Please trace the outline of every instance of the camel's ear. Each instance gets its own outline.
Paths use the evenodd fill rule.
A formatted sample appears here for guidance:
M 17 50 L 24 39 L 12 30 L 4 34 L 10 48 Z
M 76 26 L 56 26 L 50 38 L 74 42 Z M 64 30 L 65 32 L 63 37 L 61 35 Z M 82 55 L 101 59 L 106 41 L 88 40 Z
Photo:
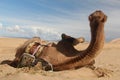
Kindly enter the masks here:
M 62 32 L 61 38 L 64 39 L 66 35 L 63 33 Z
M 102 22 L 106 22 L 107 20 L 107 16 L 105 14 L 104 17 L 102 20 Z
M 90 20 L 88 21 L 92 21 L 92 15 L 90 15 L 88 19 Z
M 62 33 L 61 38 L 62 36 L 62 40 L 69 38 L 71 36 L 65 35 L 67 34 Z

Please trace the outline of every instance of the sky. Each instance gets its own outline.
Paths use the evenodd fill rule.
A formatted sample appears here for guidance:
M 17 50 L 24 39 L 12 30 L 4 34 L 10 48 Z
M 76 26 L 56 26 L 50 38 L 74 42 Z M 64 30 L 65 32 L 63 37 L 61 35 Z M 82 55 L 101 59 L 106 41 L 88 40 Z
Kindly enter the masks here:
M 120 14 L 120 0 L 0 0 L 0 37 L 16 37 L 31 38 L 35 36 L 38 36 L 46 40 L 57 40 L 61 39 L 60 35 L 63 33 L 65 33 L 69 35 L 77 38 L 83 36 L 81 37 L 85 37 L 86 40 L 89 41 L 91 37 L 90 34 L 90 29 L 89 25 L 88 16 L 93 12 L 97 10 L 101 10 L 108 16 L 108 20 L 107 21 L 105 24 L 105 31 L 106 41 L 108 41 L 112 40 L 116 38 L 120 38 Z

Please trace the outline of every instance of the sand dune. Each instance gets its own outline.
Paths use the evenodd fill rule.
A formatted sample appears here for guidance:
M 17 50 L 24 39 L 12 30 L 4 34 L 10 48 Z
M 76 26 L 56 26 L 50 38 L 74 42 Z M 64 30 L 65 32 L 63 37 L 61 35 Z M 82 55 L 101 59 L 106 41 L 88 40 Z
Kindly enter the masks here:
M 110 42 L 111 43 L 115 43 L 120 44 L 120 38 L 116 39 L 115 39 Z
M 7 65 L 8 64 L 0 65 L 0 80 L 119 80 L 120 78 L 120 43 L 120 39 L 117 39 L 105 44 L 104 48 L 101 53 L 96 59 L 96 61 L 95 66 L 99 68 L 96 68 L 96 71 L 94 71 L 86 67 L 81 68 L 76 70 L 71 70 L 56 72 L 49 72 L 43 71 L 39 69 L 35 68 L 27 69 L 29 68 L 21 68 L 17 69 Z M 17 47 L 24 43 L 27 39 L 11 38 L 0 38 L 0 62 L 2 62 L 4 60 L 10 60 L 14 59 L 15 51 Z M 87 47 L 88 43 L 83 43 L 85 44 L 80 44 L 76 46 L 77 50 L 78 48 L 83 49 Z M 102 74 L 100 75 L 103 76 L 98 78 L 97 74 Z M 105 75 L 102 75 L 103 74 Z

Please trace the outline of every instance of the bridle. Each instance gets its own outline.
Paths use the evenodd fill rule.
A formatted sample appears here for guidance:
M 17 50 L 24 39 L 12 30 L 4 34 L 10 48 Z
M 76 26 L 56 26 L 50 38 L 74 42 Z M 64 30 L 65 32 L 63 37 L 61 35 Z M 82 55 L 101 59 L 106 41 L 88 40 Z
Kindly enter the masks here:
M 42 66 L 42 69 L 48 71 L 53 71 L 53 65 L 47 61 L 41 58 L 39 58 L 39 56 L 42 52 L 45 47 L 49 45 L 40 45 L 42 44 L 37 45 L 37 46 L 34 50 L 32 54 L 30 54 L 30 50 L 34 45 L 35 47 L 35 43 L 37 42 L 32 42 L 34 43 L 30 43 L 26 48 L 25 53 L 24 52 L 20 59 L 20 61 L 18 65 L 18 69 L 20 67 L 32 67 L 33 65 L 33 67 L 39 62 L 41 62 Z

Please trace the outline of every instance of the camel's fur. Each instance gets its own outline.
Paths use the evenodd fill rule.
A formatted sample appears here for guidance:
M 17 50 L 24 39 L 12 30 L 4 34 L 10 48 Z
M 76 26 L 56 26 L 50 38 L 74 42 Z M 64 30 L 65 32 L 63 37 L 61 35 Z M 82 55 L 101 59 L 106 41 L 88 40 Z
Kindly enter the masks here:
M 30 39 L 23 43 L 23 45 L 19 46 L 16 51 L 15 58 L 10 64 L 11 66 L 16 67 L 17 67 L 17 66 L 19 63 L 21 57 L 25 51 L 28 45 L 33 42 L 37 42 L 41 44 L 42 45 L 48 45 L 44 47 L 46 47 L 53 46 L 51 47 L 55 47 L 58 45 L 56 44 L 52 42 L 53 43 L 48 43 L 47 41 L 43 40 L 42 40 L 38 37 L 32 37 L 34 38 Z M 70 43 L 73 45 L 75 45 L 79 43 L 82 43 L 86 40 L 82 37 L 81 37 L 77 39 L 72 37 L 65 34 L 63 34 L 61 35 L 62 39 L 63 41 L 63 39 L 72 38 L 74 41 L 71 40 Z
M 53 46 L 47 46 L 43 49 L 42 53 L 37 57 L 40 58 L 52 64 L 53 65 L 53 69 L 56 70 L 64 70 L 76 68 L 88 65 L 92 62 L 93 62 L 94 58 L 100 53 L 103 47 L 104 43 L 104 23 L 106 22 L 107 18 L 107 16 L 101 11 L 96 11 L 89 16 L 89 17 L 91 32 L 91 40 L 90 44 L 85 50 L 81 51 L 76 50 L 74 47 L 74 43 L 76 43 L 76 39 L 75 39 L 72 37 L 68 36 L 64 34 L 62 34 L 62 40 L 58 42 L 59 43 Z M 18 49 L 16 53 L 16 57 L 13 62 L 12 65 L 16 65 L 13 63 L 18 63 L 19 59 L 21 55 L 24 51 L 26 47 L 30 42 L 34 41 L 34 39 L 30 39 L 32 40 L 29 40 L 19 48 Z
M 56 47 L 48 47 L 44 48 L 43 52 L 41 53 L 40 58 L 41 58 L 45 60 L 53 65 L 54 70 L 64 70 L 76 68 L 88 65 L 92 62 L 93 62 L 95 57 L 100 53 L 103 47 L 104 43 L 104 23 L 106 22 L 107 18 L 107 16 L 101 11 L 97 11 L 93 13 L 89 16 L 89 17 L 91 32 L 91 41 L 89 47 L 82 51 L 78 51 L 72 46 L 74 45 L 70 44 L 74 42 L 74 39 L 72 38 L 67 38 L 63 39 L 58 43 Z

